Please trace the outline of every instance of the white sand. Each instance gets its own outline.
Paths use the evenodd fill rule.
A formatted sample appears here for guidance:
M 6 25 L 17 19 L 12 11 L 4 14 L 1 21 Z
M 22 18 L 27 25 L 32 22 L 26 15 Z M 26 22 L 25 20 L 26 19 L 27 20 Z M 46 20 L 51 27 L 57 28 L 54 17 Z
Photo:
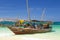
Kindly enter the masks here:
M 36 34 L 32 34 L 28 35 L 29 34 L 23 35 L 14 35 L 13 33 L 9 34 L 11 32 L 5 32 L 7 31 L 2 32 L 0 29 L 0 40 L 60 40 L 60 30 L 59 32 L 60 29 L 56 29 L 55 32 L 43 33 Z
M 50 40 L 48 39 L 44 39 L 40 38 L 28 37 L 21 37 L 15 36 L 13 37 L 0 37 L 0 40 Z
M 0 37 L 0 40 L 60 40 L 60 36 L 56 35 L 52 35 L 44 34 L 34 34 L 30 35 L 18 35 L 10 36 Z

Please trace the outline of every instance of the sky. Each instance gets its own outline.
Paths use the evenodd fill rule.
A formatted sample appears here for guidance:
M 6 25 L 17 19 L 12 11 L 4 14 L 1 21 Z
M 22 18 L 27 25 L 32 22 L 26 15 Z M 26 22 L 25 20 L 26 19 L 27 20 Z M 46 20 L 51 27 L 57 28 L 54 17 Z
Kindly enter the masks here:
M 33 19 L 40 20 L 41 18 L 42 13 L 44 8 L 46 8 L 44 18 L 44 20 L 48 20 L 51 21 L 49 20 L 54 21 L 60 21 L 60 0 L 28 0 L 28 3 L 30 11 L 30 15 L 31 19 Z M 23 19 L 27 19 L 28 14 L 27 11 L 26 4 L 26 0 L 0 0 L 0 18 L 16 18 Z

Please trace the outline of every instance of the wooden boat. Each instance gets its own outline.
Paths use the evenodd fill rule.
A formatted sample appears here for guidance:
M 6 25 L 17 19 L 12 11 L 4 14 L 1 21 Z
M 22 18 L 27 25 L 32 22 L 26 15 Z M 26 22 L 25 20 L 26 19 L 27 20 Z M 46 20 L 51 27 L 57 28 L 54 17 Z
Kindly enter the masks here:
M 51 30 L 51 28 L 45 29 L 36 29 L 28 28 L 24 28 L 14 27 L 10 27 L 8 28 L 16 34 L 30 34 L 37 33 L 41 33 L 50 32 Z
M 42 28 L 42 29 L 38 29 L 38 28 L 35 29 L 35 28 L 20 28 L 20 27 L 9 27 L 15 34 L 45 33 L 45 32 L 50 32 L 52 28 L 51 27 L 49 27 L 49 25 L 47 26 L 46 25 L 43 25 L 45 28 Z M 31 21 L 31 19 L 30 19 L 30 12 L 29 12 L 29 8 L 28 8 L 28 0 L 26 0 L 26 4 L 27 4 L 27 11 L 28 11 L 28 21 L 27 21 L 29 25 L 26 25 L 26 27 L 27 27 L 32 25 L 30 25 L 30 22 L 40 22 L 40 21 L 37 21 L 37 20 L 33 20 Z M 41 17 L 41 23 L 45 23 L 45 21 L 42 21 L 44 16 L 45 9 L 43 10 L 42 17 Z M 18 21 L 17 24 L 19 26 L 20 25 L 20 22 Z M 50 24 L 51 22 L 48 22 Z M 34 25 L 35 25 L 35 24 Z M 33 26 L 34 27 L 34 26 Z M 38 27 L 38 26 L 37 26 Z M 39 26 L 40 27 L 40 26 Z M 41 27 L 42 27 L 42 26 Z M 47 27 L 47 28 L 46 28 Z

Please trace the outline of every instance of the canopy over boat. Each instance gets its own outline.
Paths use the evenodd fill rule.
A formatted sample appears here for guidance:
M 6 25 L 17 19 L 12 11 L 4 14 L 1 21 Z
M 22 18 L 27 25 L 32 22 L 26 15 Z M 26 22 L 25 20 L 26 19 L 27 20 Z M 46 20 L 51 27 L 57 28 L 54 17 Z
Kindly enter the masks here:
M 20 20 L 18 21 L 22 24 L 24 21 L 25 20 Z

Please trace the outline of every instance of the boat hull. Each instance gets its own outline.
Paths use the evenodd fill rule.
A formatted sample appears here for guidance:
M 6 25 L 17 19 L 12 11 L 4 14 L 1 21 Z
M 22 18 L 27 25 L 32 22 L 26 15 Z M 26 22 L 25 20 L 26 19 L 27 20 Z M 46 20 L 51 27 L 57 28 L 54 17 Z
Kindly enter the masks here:
M 36 29 L 24 28 L 20 28 L 14 27 L 10 27 L 8 28 L 16 34 L 30 34 L 37 33 L 41 33 L 50 32 L 51 30 L 51 28 L 45 29 Z

